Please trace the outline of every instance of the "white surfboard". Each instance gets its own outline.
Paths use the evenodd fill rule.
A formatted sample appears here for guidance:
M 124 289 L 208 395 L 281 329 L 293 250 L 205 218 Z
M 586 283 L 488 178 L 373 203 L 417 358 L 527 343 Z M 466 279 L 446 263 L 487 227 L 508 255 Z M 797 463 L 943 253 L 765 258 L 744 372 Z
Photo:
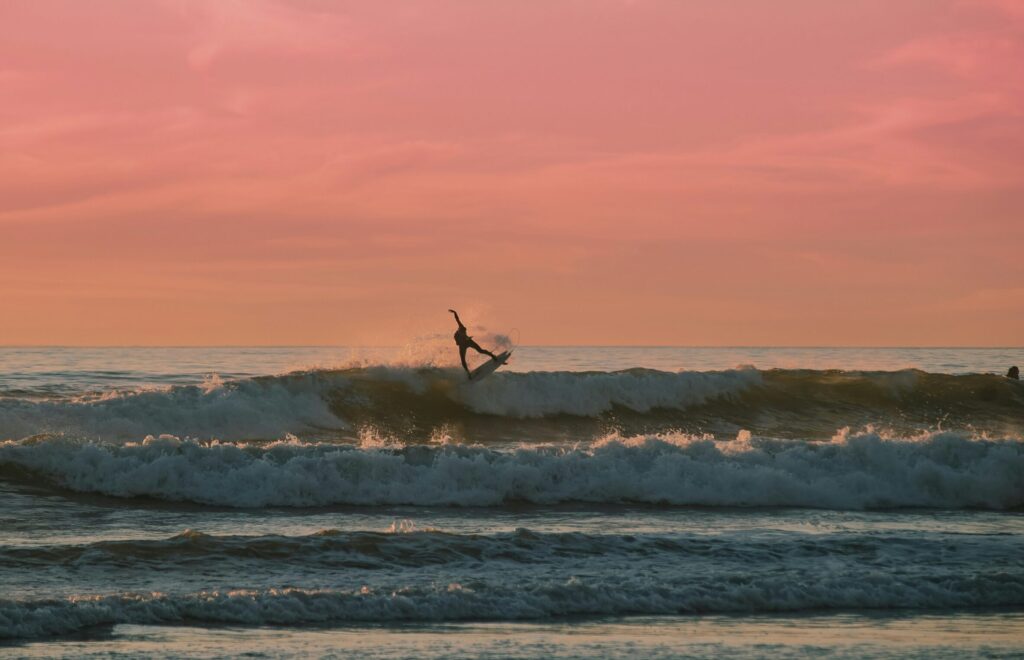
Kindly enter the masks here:
M 495 358 L 490 359 L 470 372 L 469 376 L 469 380 L 474 381 L 479 381 L 495 371 L 498 368 L 507 362 L 512 352 L 511 349 L 500 354 Z

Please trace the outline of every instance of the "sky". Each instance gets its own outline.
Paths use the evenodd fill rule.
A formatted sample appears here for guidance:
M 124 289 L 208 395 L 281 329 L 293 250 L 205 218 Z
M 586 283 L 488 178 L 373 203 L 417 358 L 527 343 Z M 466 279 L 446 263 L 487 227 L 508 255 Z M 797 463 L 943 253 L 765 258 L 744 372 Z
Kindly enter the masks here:
M 0 4 L 0 345 L 397 345 L 420 335 L 453 330 L 448 308 L 457 307 L 470 328 L 517 329 L 526 344 L 739 345 L 1020 345 L 1024 319 L 1024 2 L 992 0 L 775 0 L 326 1 L 214 0 L 3 0 Z

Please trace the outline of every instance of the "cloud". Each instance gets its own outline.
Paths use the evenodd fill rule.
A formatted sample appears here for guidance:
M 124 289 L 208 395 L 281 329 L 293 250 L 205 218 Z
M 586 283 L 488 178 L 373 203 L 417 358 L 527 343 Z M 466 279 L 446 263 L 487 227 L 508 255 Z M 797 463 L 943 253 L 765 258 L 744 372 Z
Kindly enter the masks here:
M 307 9 L 295 4 L 270 0 L 219 0 L 215 3 L 198 0 L 164 0 L 163 4 L 170 10 L 188 19 L 192 26 L 192 35 L 186 56 L 189 65 L 198 70 L 209 69 L 218 59 L 228 56 L 238 57 L 260 52 L 269 52 L 299 56 L 331 52 L 343 52 L 350 56 L 358 52 L 349 23 L 341 13 Z
M 0 110 L 0 280 L 49 294 L 49 307 L 34 307 L 26 296 L 14 312 L 29 338 L 46 329 L 53 341 L 73 341 L 76 320 L 61 310 L 84 288 L 105 300 L 153 289 L 215 316 L 217 296 L 256 301 L 266 287 L 297 316 L 279 341 L 305 342 L 322 317 L 309 300 L 338 291 L 364 290 L 366 324 L 393 325 L 401 309 L 428 309 L 451 291 L 492 299 L 522 315 L 563 312 L 587 320 L 559 329 L 559 341 L 626 339 L 631 327 L 601 325 L 602 316 L 639 317 L 633 326 L 658 330 L 658 341 L 709 341 L 720 328 L 731 341 L 757 340 L 756 330 L 730 326 L 737 310 L 778 319 L 777 337 L 810 335 L 796 320 L 804 310 L 840 307 L 838 289 L 852 302 L 879 300 L 875 319 L 907 314 L 899 295 L 926 302 L 991 288 L 1020 275 L 1011 254 L 1024 198 L 1020 23 L 993 3 L 750 3 L 742 12 L 715 2 L 404 3 L 229 1 L 96 2 L 16 3 L 0 28 L 0 88 L 8 93 Z M 882 336 L 864 321 L 849 320 L 850 336 Z M 238 326 L 257 327 L 266 316 L 238 314 Z M 111 319 L 129 315 L 110 306 Z

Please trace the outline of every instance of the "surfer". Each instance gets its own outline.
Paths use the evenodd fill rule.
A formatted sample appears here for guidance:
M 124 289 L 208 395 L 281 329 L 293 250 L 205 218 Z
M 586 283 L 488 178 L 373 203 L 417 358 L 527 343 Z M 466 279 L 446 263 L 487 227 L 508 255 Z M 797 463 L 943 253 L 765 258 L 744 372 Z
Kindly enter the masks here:
M 460 359 L 463 367 L 469 376 L 470 372 L 466 360 L 466 355 L 467 349 L 472 348 L 478 352 L 489 356 L 494 360 L 499 359 L 495 354 L 479 346 L 468 333 L 466 326 L 464 326 L 455 310 L 449 309 L 448 311 L 453 314 L 455 319 L 459 326 L 457 330 L 454 334 L 454 339 L 459 348 Z
M 1020 380 L 1020 374 L 1018 366 L 1011 366 L 1008 371 L 1005 377 L 1016 380 Z

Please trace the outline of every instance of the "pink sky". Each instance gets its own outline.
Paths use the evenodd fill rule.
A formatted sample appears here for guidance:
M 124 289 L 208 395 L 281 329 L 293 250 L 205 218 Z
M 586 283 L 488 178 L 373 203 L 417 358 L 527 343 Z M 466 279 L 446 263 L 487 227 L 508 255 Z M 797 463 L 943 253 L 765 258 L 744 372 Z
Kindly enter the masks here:
M 415 335 L 449 330 L 448 306 L 493 329 L 518 327 L 526 344 L 1020 345 L 1024 323 L 1024 2 L 990 1 L 646 1 L 444 2 L 3 0 L 0 20 L 0 344 L 400 344 Z

